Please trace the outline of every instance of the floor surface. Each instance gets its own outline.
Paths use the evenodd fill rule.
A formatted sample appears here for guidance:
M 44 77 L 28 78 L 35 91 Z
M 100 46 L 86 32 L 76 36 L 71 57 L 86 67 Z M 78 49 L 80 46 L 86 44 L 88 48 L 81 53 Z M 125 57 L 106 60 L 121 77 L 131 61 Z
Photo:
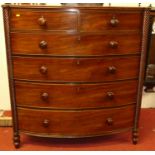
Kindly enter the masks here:
M 133 145 L 131 139 L 131 133 L 129 132 L 113 135 L 108 136 L 91 138 L 81 139 L 63 139 L 43 138 L 27 136 L 22 134 L 21 137 L 21 146 L 19 150 L 29 150 L 33 151 L 35 150 L 40 151 L 38 150 L 55 151 L 74 151 L 78 150 L 85 151 L 97 151 L 122 150 L 155 150 L 155 109 L 143 109 L 141 112 L 140 123 L 139 142 L 137 145 Z M 16 150 L 13 145 L 12 140 L 12 128 L 0 128 L 0 150 Z

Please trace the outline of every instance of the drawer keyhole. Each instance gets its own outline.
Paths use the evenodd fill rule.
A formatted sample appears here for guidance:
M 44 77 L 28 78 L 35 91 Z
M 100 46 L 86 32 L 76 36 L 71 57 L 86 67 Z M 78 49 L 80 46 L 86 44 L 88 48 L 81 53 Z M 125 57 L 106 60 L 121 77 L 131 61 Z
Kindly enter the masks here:
M 77 66 L 81 64 L 81 62 L 78 58 L 77 60 L 76 58 L 75 63 Z

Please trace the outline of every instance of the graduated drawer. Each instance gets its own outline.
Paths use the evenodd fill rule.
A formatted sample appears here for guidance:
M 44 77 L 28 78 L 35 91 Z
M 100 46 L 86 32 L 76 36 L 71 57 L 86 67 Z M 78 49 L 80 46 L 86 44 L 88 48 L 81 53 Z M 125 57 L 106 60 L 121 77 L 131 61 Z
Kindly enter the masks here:
M 97 35 L 91 34 L 83 35 L 85 34 L 74 35 L 58 34 L 36 33 L 11 33 L 11 46 L 13 54 L 34 54 L 55 55 L 70 55 L 74 56 L 74 55 L 78 56 L 105 55 L 112 55 L 129 54 L 140 53 L 141 41 L 141 36 L 139 33 L 133 34 L 130 33 L 126 34 L 117 34 Z
M 77 12 L 72 9 L 72 10 L 65 11 L 61 10 L 51 10 L 45 9 L 47 10 L 41 9 L 12 9 L 11 12 L 10 22 L 11 26 L 11 30 L 25 30 L 23 31 L 30 30 L 76 30 L 77 28 Z
M 116 82 L 104 84 L 46 84 L 40 83 L 20 82 L 16 81 L 15 84 L 16 100 L 16 104 L 19 106 L 35 107 L 48 108 L 69 109 L 91 108 L 106 107 L 113 107 L 130 104 L 135 103 L 136 103 L 136 99 L 137 87 L 138 82 L 136 81 L 132 81 Z
M 118 131 L 122 129 L 131 128 L 133 125 L 135 106 L 133 105 L 131 106 L 126 106 L 121 108 L 105 109 L 92 110 L 74 111 L 70 110 L 66 111 L 60 110 L 38 110 L 19 108 L 17 110 L 18 114 L 19 130 L 45 136 L 45 135 L 57 137 L 83 137 L 99 135 Z
M 142 28 L 143 14 L 144 13 L 140 11 L 134 12 L 128 11 L 120 11 L 120 13 L 117 9 L 117 11 L 105 12 L 89 12 L 89 11 L 81 13 L 81 31 L 98 31 L 115 30 L 135 30 L 140 31 Z
M 140 57 L 138 56 L 129 56 L 120 57 L 98 58 L 62 58 L 34 57 L 20 57 L 14 56 L 13 58 L 14 74 L 14 78 L 16 79 L 33 80 L 38 81 L 42 80 L 46 82 L 50 81 L 57 82 L 98 82 L 129 79 L 136 78 L 138 77 L 139 71 L 139 63 Z

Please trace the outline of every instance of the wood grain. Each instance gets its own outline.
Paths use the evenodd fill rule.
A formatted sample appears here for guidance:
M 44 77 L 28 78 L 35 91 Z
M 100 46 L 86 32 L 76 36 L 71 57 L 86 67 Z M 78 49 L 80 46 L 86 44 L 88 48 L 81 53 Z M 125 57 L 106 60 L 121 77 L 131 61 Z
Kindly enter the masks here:
M 85 109 L 90 108 L 111 107 L 115 107 L 123 105 L 131 104 L 136 102 L 137 85 L 137 81 L 130 81 L 116 82 L 105 84 L 52 84 L 38 83 L 20 82 L 16 81 L 15 83 L 16 97 L 16 104 L 19 106 L 35 107 L 40 108 L 45 108 L 66 109 Z M 114 94 L 114 98 L 110 98 L 108 95 L 110 92 Z M 43 99 L 42 95 L 46 93 L 47 95 Z
M 81 111 L 73 111 L 41 110 L 36 110 L 30 109 L 18 108 L 19 122 L 19 130 L 24 131 L 31 132 L 39 134 L 51 135 L 55 135 L 58 137 L 78 137 L 78 136 L 82 137 L 88 136 L 99 135 L 104 133 L 108 131 L 113 131 L 121 129 L 126 128 L 132 127 L 133 123 L 134 114 L 134 110 L 135 106 L 131 105 L 133 106 L 127 106 L 120 108 L 112 109 L 114 110 L 108 109 L 91 110 Z M 113 122 L 112 124 L 108 124 L 106 120 L 110 118 L 111 118 Z M 46 126 L 45 124 L 46 121 Z
M 77 28 L 77 12 L 75 11 L 50 11 L 52 10 L 46 11 L 38 10 L 34 10 L 28 9 L 30 10 L 24 9 L 12 9 L 11 12 L 10 22 L 11 26 L 11 30 L 43 30 L 41 31 L 48 30 L 76 30 Z M 46 19 L 47 23 L 45 26 L 41 26 L 38 24 L 38 20 L 40 17 L 44 17 Z
M 135 56 L 127 57 L 129 56 L 120 57 L 98 58 L 59 58 L 37 57 L 15 57 L 13 58 L 14 70 L 14 77 L 15 79 L 19 79 L 36 80 L 34 81 L 42 80 L 46 81 L 69 82 L 103 82 L 117 80 L 122 80 L 136 78 L 138 77 L 139 60 L 139 56 Z M 114 73 L 110 70 L 113 66 L 116 71 L 114 71 Z
M 3 11 L 5 20 L 6 39 L 8 66 L 12 108 L 14 128 L 13 135 L 14 144 L 16 148 L 20 146 L 20 137 L 19 133 L 29 133 L 38 136 L 69 138 L 83 137 L 110 134 L 127 129 L 133 130 L 133 142 L 137 144 L 138 132 L 138 124 L 140 108 L 144 68 L 146 53 L 149 10 L 140 7 L 136 8 L 122 7 L 61 7 L 21 5 L 3 5 Z
M 112 34 L 102 35 L 86 34 L 72 35 L 60 34 L 38 33 L 11 33 L 11 45 L 13 54 L 32 54 L 53 55 L 59 55 L 64 56 L 68 55 L 77 56 L 88 56 L 103 55 L 101 56 L 108 55 L 132 54 L 139 53 L 140 53 L 141 39 L 141 35 L 139 34 Z M 39 44 L 43 41 L 47 42 L 47 47 L 45 48 L 40 48 Z M 118 46 L 114 48 L 110 46 L 110 42 L 114 41 L 113 42 L 118 42 Z
M 118 30 L 134 30 L 141 31 L 142 29 L 141 24 L 142 26 L 143 18 L 143 14 L 142 12 L 134 13 L 129 12 L 131 13 L 122 12 L 122 13 L 115 11 L 111 11 L 113 12 L 108 12 L 104 13 L 100 12 L 95 12 L 91 13 L 89 12 L 81 13 L 81 31 L 87 31 L 87 32 L 91 31 L 95 31 Z M 117 19 L 118 19 L 119 22 L 117 26 L 111 26 L 110 21 L 113 17 Z

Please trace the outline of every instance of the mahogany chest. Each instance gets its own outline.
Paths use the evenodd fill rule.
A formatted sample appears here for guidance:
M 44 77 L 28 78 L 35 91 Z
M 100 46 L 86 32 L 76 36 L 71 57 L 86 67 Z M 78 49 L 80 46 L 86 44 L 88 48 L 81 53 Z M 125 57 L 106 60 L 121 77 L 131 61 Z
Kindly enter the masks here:
M 144 74 L 147 36 L 148 31 L 149 9 L 144 8 L 96 7 L 73 7 L 27 6 L 5 5 L 3 7 L 7 54 L 8 62 L 8 68 L 13 118 L 14 144 L 17 149 L 20 145 L 20 133 L 38 136 L 64 138 L 77 138 L 97 136 L 117 133 L 128 130 L 132 131 L 133 139 L 133 143 L 136 144 L 138 139 L 138 124 Z

